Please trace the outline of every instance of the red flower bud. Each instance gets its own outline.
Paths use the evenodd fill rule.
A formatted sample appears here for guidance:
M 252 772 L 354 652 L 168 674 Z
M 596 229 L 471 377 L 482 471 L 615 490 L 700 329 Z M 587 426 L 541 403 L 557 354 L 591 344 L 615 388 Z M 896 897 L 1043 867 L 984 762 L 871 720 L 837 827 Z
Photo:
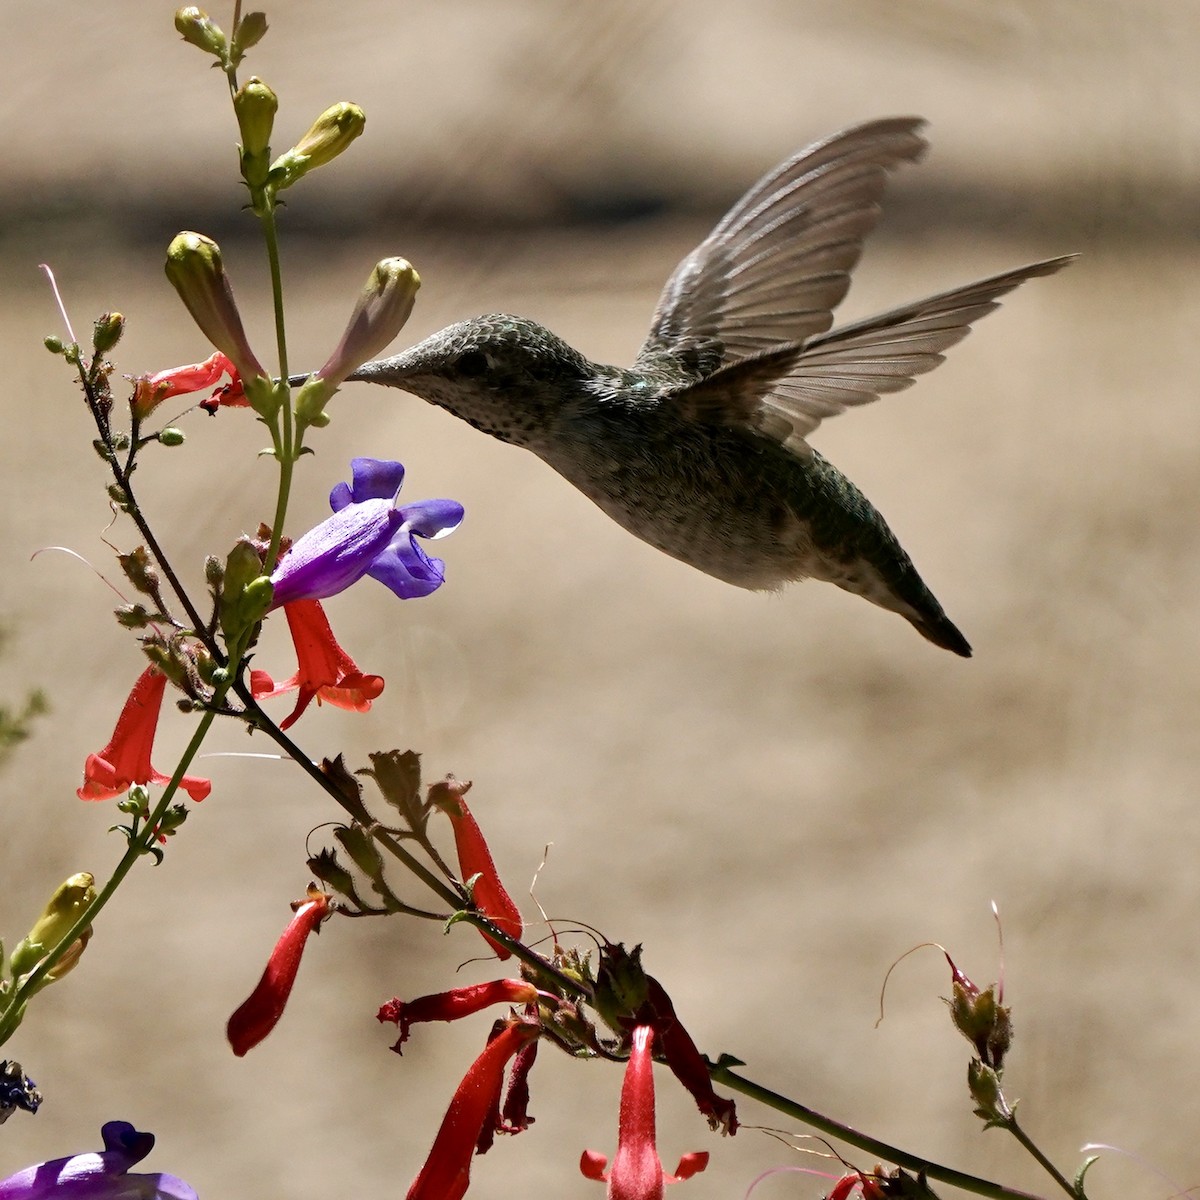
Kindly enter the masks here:
M 523 925 L 518 907 L 502 885 L 488 846 L 478 825 L 465 803 L 464 796 L 471 785 L 450 778 L 432 786 L 429 793 L 430 803 L 442 809 L 452 823 L 463 882 L 475 879 L 472 896 L 476 909 L 504 932 L 518 940 L 522 935 Z M 484 933 L 484 937 L 502 960 L 510 957 L 510 951 Z
M 294 905 L 294 915 L 273 949 L 263 974 L 253 992 L 233 1014 L 227 1024 L 227 1037 L 235 1054 L 241 1057 L 265 1038 L 273 1029 L 282 1015 L 294 983 L 307 939 L 330 914 L 329 895 L 310 887 L 308 899 Z

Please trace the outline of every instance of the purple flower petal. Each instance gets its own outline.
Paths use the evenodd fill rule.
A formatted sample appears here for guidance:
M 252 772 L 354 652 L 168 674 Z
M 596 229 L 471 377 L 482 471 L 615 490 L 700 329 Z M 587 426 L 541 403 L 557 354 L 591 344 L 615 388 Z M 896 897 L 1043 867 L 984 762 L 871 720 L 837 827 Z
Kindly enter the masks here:
M 273 608 L 296 600 L 326 598 L 344 590 L 363 576 L 403 523 L 403 517 L 387 500 L 376 499 L 349 505 L 297 539 L 280 561 L 271 577 L 275 589 Z
M 422 501 L 404 505 L 400 508 L 404 518 L 404 528 L 421 537 L 429 539 L 436 539 L 447 535 L 455 530 L 463 520 L 464 514 L 463 506 L 456 501 L 441 499 Z
M 402 599 L 418 598 L 430 594 L 444 582 L 444 561 L 427 555 L 410 534 L 404 532 L 377 558 L 367 573 L 386 586 Z
M 404 599 L 428 595 L 444 582 L 444 563 L 425 554 L 414 538 L 437 538 L 452 532 L 463 519 L 463 506 L 452 500 L 431 500 L 400 506 L 395 500 L 404 476 L 403 466 L 395 461 L 358 458 L 352 460 L 352 484 L 340 483 L 331 490 L 330 501 L 334 514 L 296 540 L 279 562 L 271 577 L 274 588 L 273 609 L 298 600 L 327 598 L 347 588 L 367 573 Z
M 330 493 L 330 504 L 334 512 L 338 512 L 349 504 L 374 499 L 393 500 L 399 491 L 405 475 L 404 466 L 396 461 L 365 458 L 356 458 L 351 461 L 353 484 L 349 485 L 343 482 L 335 486 Z
M 197 1193 L 181 1179 L 165 1173 L 127 1174 L 128 1169 L 148 1154 L 154 1143 L 154 1135 L 138 1132 L 129 1122 L 113 1121 L 105 1124 L 102 1134 L 106 1149 L 100 1152 L 83 1153 L 38 1164 L 17 1173 L 0 1182 L 0 1200 L 59 1200 L 69 1197 L 73 1200 L 197 1200 Z

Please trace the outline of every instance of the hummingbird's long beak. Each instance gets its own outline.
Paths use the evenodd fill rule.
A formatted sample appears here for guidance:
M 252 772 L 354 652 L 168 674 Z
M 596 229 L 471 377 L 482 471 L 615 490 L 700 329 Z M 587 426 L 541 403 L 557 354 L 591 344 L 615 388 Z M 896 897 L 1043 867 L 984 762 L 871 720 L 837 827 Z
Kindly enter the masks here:
M 408 375 L 413 373 L 413 366 L 405 353 L 385 359 L 375 360 L 364 364 L 346 376 L 346 381 L 363 381 L 396 386 Z M 296 374 L 289 376 L 289 385 L 295 387 L 300 386 L 308 380 L 310 374 Z

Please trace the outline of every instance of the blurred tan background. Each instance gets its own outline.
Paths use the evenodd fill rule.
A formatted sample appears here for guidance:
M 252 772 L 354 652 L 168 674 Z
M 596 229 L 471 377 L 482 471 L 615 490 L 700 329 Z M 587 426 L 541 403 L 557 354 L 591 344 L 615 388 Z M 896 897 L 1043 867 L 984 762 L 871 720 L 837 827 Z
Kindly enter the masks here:
M 801 145 L 863 118 L 910 111 L 931 119 L 929 159 L 898 176 L 844 312 L 851 318 L 1044 255 L 1084 252 L 1070 272 L 1024 287 L 914 390 L 826 424 L 813 439 L 880 507 L 977 653 L 968 663 L 931 648 L 901 620 L 822 584 L 759 597 L 707 579 L 631 539 L 540 463 L 400 394 L 348 386 L 300 474 L 294 528 L 315 522 L 355 453 L 404 459 L 409 497 L 457 496 L 469 518 L 442 550 L 450 582 L 434 598 L 402 606 L 369 581 L 327 606 L 344 645 L 389 687 L 368 717 L 314 709 L 296 730 L 312 754 L 419 748 L 430 776 L 465 776 L 503 872 L 533 918 L 526 885 L 552 842 L 537 894 L 548 912 L 639 942 L 703 1050 L 737 1054 L 751 1077 L 912 1151 L 1049 1195 L 1052 1187 L 997 1131 L 981 1135 L 965 1092 L 966 1048 L 945 1017 L 946 967 L 929 951 L 893 977 L 885 1023 L 874 1029 L 884 971 L 910 945 L 938 939 L 980 983 L 996 975 L 991 900 L 1002 910 L 1017 1037 L 1006 1080 L 1029 1131 L 1070 1175 L 1085 1140 L 1119 1143 L 1173 1178 L 1109 1157 L 1090 1176 L 1093 1196 L 1165 1196 L 1200 1182 L 1198 1073 L 1198 588 L 1200 9 L 1171 0 L 851 0 L 466 3 L 292 2 L 271 6 L 272 31 L 247 64 L 279 92 L 278 150 L 338 98 L 365 106 L 368 133 L 342 160 L 296 189 L 282 218 L 294 361 L 320 363 L 374 260 L 401 252 L 426 281 L 402 345 L 468 315 L 503 309 L 540 319 L 598 361 L 631 362 L 665 276 L 748 183 Z M 107 544 L 133 546 L 130 527 L 110 524 L 90 424 L 66 372 L 39 344 L 61 327 L 36 263 L 53 263 L 80 334 L 108 307 L 130 319 L 117 370 L 150 371 L 208 353 L 161 274 L 163 248 L 180 227 L 219 236 L 253 335 L 268 346 L 264 266 L 236 178 L 234 128 L 219 75 L 173 33 L 170 6 L 123 0 L 105 5 L 7 6 L 0 234 L 6 391 L 0 615 L 14 636 L 0 664 L 5 702 L 40 683 L 55 708 L 3 772 L 0 928 L 11 945 L 56 883 L 79 868 L 105 875 L 119 854 L 112 812 L 74 799 L 84 756 L 103 745 L 142 660 L 108 615 L 115 598 L 77 561 L 32 551 L 65 544 L 116 578 Z M 233 1060 L 222 1034 L 304 887 L 306 834 L 334 814 L 292 769 L 270 760 L 208 758 L 214 789 L 157 869 L 141 868 L 105 914 L 79 970 L 39 1000 L 11 1046 L 48 1096 L 36 1120 L 16 1115 L 0 1134 L 0 1172 L 97 1144 L 100 1122 L 122 1116 L 160 1137 L 148 1167 L 180 1173 L 206 1197 L 397 1196 L 406 1190 L 489 1020 L 419 1030 L 402 1061 L 373 1017 L 379 1001 L 494 975 L 473 934 L 394 922 L 337 922 L 311 947 L 285 1022 L 247 1061 Z M 245 414 L 189 416 L 187 447 L 146 457 L 140 494 L 189 577 L 270 512 L 272 475 Z M 534 1129 L 477 1160 L 471 1196 L 597 1196 L 575 1167 L 584 1146 L 613 1153 L 620 1072 L 544 1054 L 533 1078 Z M 718 1145 L 665 1071 L 658 1076 L 662 1158 L 707 1147 L 714 1161 L 688 1194 L 734 1197 L 773 1164 L 819 1165 L 752 1130 Z M 823 1181 L 792 1174 L 763 1182 L 758 1197 L 819 1197 Z M 155 763 L 167 769 L 189 722 L 165 713 Z M 229 727 L 212 739 L 213 751 L 267 751 Z M 262 664 L 288 675 L 290 647 L 268 638 Z M 743 1102 L 745 1125 L 786 1123 Z

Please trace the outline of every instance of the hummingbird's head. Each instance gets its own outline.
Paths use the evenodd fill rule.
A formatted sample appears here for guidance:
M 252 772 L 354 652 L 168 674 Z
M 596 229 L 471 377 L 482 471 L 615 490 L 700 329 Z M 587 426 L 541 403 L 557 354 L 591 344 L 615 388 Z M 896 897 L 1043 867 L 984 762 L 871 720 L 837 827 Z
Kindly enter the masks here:
M 398 387 L 448 410 L 482 430 L 507 441 L 528 444 L 544 429 L 565 400 L 589 378 L 590 364 L 581 354 L 543 326 L 528 320 L 504 314 L 492 314 L 451 325 L 398 355 L 365 364 L 347 378 Z

